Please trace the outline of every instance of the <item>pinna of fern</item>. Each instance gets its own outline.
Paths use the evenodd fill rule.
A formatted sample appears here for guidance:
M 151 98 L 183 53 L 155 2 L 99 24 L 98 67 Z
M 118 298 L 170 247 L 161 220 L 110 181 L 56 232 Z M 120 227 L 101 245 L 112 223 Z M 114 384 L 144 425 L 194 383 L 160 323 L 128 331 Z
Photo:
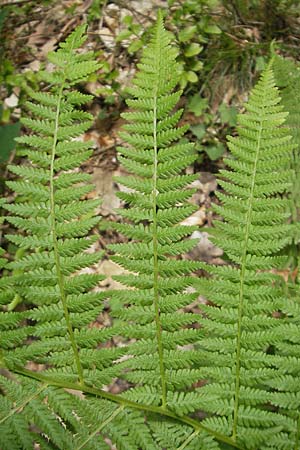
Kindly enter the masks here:
M 94 397 L 86 399 L 44 382 L 39 382 L 33 379 L 18 376 L 8 377 L 0 375 L 0 390 L 6 394 L 0 397 L 0 444 L 2 450 L 31 450 L 37 446 L 45 450 L 55 449 L 68 450 L 108 450 L 112 447 L 104 440 L 107 436 L 122 450 L 136 450 L 141 449 L 158 450 L 150 434 L 150 430 L 139 411 L 127 409 L 123 406 L 104 399 Z
M 110 249 L 117 253 L 111 259 L 126 269 L 130 273 L 117 276 L 117 280 L 129 288 L 112 292 L 112 302 L 117 301 L 123 306 L 116 309 L 116 314 L 123 323 L 122 335 L 131 340 L 126 344 L 129 358 L 119 364 L 124 370 L 123 376 L 134 385 L 125 396 L 137 402 L 168 407 L 180 414 L 188 413 L 200 407 L 201 399 L 186 391 L 200 376 L 196 366 L 198 358 L 197 352 L 184 346 L 199 340 L 199 330 L 190 326 L 199 320 L 196 314 L 178 311 L 193 302 L 196 297 L 195 293 L 185 291 L 194 282 L 189 273 L 198 267 L 198 262 L 175 258 L 195 246 L 195 240 L 185 239 L 195 228 L 181 225 L 181 221 L 194 211 L 194 206 L 187 202 L 194 190 L 185 188 L 195 179 L 195 175 L 183 175 L 181 171 L 195 160 L 194 144 L 178 142 L 188 127 L 176 127 L 183 110 L 173 111 L 180 97 L 180 91 L 173 91 L 178 82 L 178 66 L 176 60 L 176 49 L 170 45 L 170 35 L 164 28 L 162 18 L 158 18 L 150 45 L 144 50 L 138 72 L 129 91 L 133 97 L 126 102 L 132 110 L 122 115 L 128 122 L 120 136 L 128 144 L 118 149 L 120 163 L 133 175 L 117 177 L 117 181 L 129 188 L 130 192 L 120 192 L 118 196 L 130 206 L 119 211 L 120 215 L 134 223 L 114 223 L 113 227 L 130 239 L 129 243 L 111 245 Z
M 291 215 L 290 220 L 292 228 L 292 243 L 284 250 L 289 258 L 285 268 L 288 274 L 288 282 L 285 288 L 286 299 L 281 308 L 281 318 L 283 322 L 282 333 L 283 339 L 275 346 L 276 360 L 274 364 L 280 375 L 269 380 L 270 387 L 277 390 L 273 400 L 277 408 L 298 424 L 294 435 L 294 450 L 300 446 L 300 398 L 299 394 L 300 376 L 300 341 L 299 337 L 300 321 L 300 300 L 299 277 L 299 249 L 300 237 L 299 233 L 300 205 L 299 197 L 300 193 L 300 110 L 299 106 L 300 98 L 300 69 L 295 63 L 275 54 L 274 61 L 274 70 L 276 82 L 280 89 L 281 102 L 285 110 L 289 113 L 286 122 L 289 127 L 295 146 L 291 160 L 291 167 L 294 171 L 292 188 L 289 198 Z
M 292 189 L 289 197 L 290 199 L 291 221 L 293 229 L 293 239 L 291 245 L 284 251 L 289 254 L 289 262 L 291 270 L 295 270 L 299 265 L 299 254 L 300 232 L 299 224 L 300 222 L 300 111 L 299 107 L 300 95 L 300 68 L 293 62 L 276 54 L 274 57 L 274 71 L 276 83 L 280 90 L 281 102 L 288 114 L 285 124 L 289 127 L 295 146 L 290 163 L 294 172 Z
M 79 172 L 76 168 L 91 155 L 91 143 L 77 139 L 91 126 L 92 116 L 80 108 L 93 97 L 81 93 L 75 88 L 76 84 L 83 81 L 99 67 L 91 52 L 81 53 L 77 50 L 85 40 L 84 25 L 78 27 L 55 52 L 49 54 L 49 59 L 54 65 L 54 71 L 41 73 L 42 81 L 51 85 L 50 91 L 31 92 L 32 100 L 26 104 L 33 117 L 22 119 L 23 124 L 32 130 L 32 134 L 19 137 L 20 151 L 28 160 L 27 164 L 9 166 L 10 171 L 20 177 L 15 181 L 10 181 L 6 184 L 18 194 L 18 201 L 3 206 L 10 212 L 5 219 L 19 229 L 21 233 L 10 234 L 5 237 L 25 251 L 23 256 L 8 264 L 7 268 L 14 272 L 10 279 L 12 298 L 4 295 L 5 311 L 0 317 L 2 358 L 6 367 L 10 369 L 24 367 L 29 360 L 46 366 L 49 373 L 72 381 L 95 380 L 100 384 L 110 380 L 110 375 L 104 373 L 104 380 L 96 375 L 98 369 L 108 367 L 112 358 L 103 350 L 94 355 L 94 348 L 106 338 L 108 333 L 87 327 L 102 312 L 102 294 L 91 290 L 103 277 L 97 274 L 75 274 L 82 268 L 89 267 L 98 262 L 103 254 L 85 252 L 98 237 L 87 235 L 100 219 L 93 214 L 100 201 L 82 199 L 92 188 L 89 175 Z M 28 305 L 25 311 L 15 311 L 20 300 Z
M 274 316 L 275 310 L 281 310 L 286 300 L 278 283 L 279 277 L 273 273 L 275 269 L 282 266 L 286 258 L 277 253 L 291 242 L 291 228 L 287 222 L 289 200 L 281 195 L 290 192 L 293 173 L 290 167 L 290 158 L 294 148 L 288 128 L 284 124 L 287 114 L 283 110 L 270 63 L 252 92 L 249 101 L 245 106 L 247 112 L 238 117 L 238 137 L 228 137 L 231 157 L 224 160 L 230 169 L 221 171 L 222 178 L 219 182 L 225 191 L 217 194 L 222 204 L 214 206 L 215 211 L 223 217 L 225 221 L 216 221 L 213 236 L 214 242 L 223 248 L 233 266 L 203 266 L 212 278 L 198 280 L 199 291 L 214 303 L 202 306 L 206 316 L 201 322 L 205 336 L 199 344 L 199 352 L 202 356 L 202 373 L 209 381 L 200 391 L 210 400 L 212 395 L 216 398 L 204 408 L 211 416 L 204 420 L 204 424 L 230 436 L 234 440 L 249 449 L 292 449 L 297 435 L 297 423 L 281 410 L 277 410 L 278 394 L 270 389 L 270 381 L 279 378 L 284 365 L 280 364 L 272 350 L 283 341 L 283 323 Z

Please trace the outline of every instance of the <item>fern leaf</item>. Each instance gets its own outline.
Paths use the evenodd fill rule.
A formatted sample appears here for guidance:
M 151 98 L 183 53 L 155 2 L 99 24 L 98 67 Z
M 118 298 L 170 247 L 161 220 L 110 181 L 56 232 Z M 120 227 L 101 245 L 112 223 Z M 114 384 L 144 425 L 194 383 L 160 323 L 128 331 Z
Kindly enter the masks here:
M 125 131 L 120 134 L 127 145 L 118 149 L 121 154 L 120 161 L 126 169 L 133 174 L 128 177 L 119 177 L 118 181 L 130 188 L 132 192 L 122 192 L 117 195 L 131 207 L 119 213 L 133 221 L 135 226 L 127 224 L 112 224 L 112 226 L 133 241 L 128 244 L 121 244 L 109 246 L 117 253 L 112 259 L 133 274 L 114 276 L 117 281 L 133 289 L 112 293 L 112 302 L 121 302 L 126 308 L 116 308 L 116 315 L 124 324 L 129 323 L 134 325 L 123 329 L 123 334 L 130 338 L 134 338 L 138 341 L 128 345 L 127 353 L 132 358 L 120 363 L 124 370 L 124 377 L 138 385 L 128 393 L 133 400 L 150 402 L 145 397 L 148 388 L 154 384 L 159 387 L 162 407 L 167 405 L 167 387 L 171 389 L 171 384 L 168 380 L 168 373 L 177 373 L 189 366 L 193 375 L 184 382 L 176 384 L 184 391 L 196 381 L 198 372 L 193 372 L 194 360 L 194 352 L 175 349 L 183 342 L 193 343 L 197 338 L 197 333 L 191 333 L 185 338 L 185 327 L 198 321 L 198 315 L 186 313 L 177 313 L 178 309 L 191 303 L 196 296 L 184 292 L 193 283 L 193 278 L 186 275 L 200 267 L 198 263 L 192 261 L 171 259 L 171 255 L 176 255 L 193 247 L 195 241 L 186 239 L 195 228 L 180 225 L 180 222 L 194 211 L 194 207 L 186 202 L 195 191 L 185 188 L 195 179 L 194 175 L 181 174 L 182 169 L 194 161 L 195 157 L 192 144 L 176 144 L 186 130 L 186 127 L 175 127 L 183 111 L 173 111 L 181 92 L 172 92 L 178 81 L 177 71 L 176 54 L 170 44 L 170 38 L 159 17 L 150 45 L 145 51 L 139 66 L 140 70 L 133 82 L 133 87 L 129 92 L 135 97 L 127 102 L 132 111 L 122 115 L 131 122 L 124 126 Z M 159 395 L 156 395 L 154 405 L 159 401 Z M 154 339 L 150 342 L 143 339 Z
M 269 272 L 281 263 L 274 255 L 291 240 L 291 227 L 284 224 L 288 201 L 278 198 L 279 194 L 290 192 L 292 175 L 287 163 L 283 164 L 281 158 L 292 154 L 294 146 L 288 137 L 289 130 L 283 126 L 286 116 L 279 104 L 280 99 L 274 81 L 270 64 L 253 90 L 246 108 L 247 112 L 239 117 L 238 136 L 228 140 L 233 159 L 226 160 L 232 169 L 220 172 L 225 180 L 220 182 L 226 193 L 219 195 L 224 204 L 216 207 L 216 211 L 222 213 L 226 222 L 217 222 L 212 239 L 223 248 L 235 266 L 209 266 L 205 269 L 214 276 L 209 280 L 199 280 L 199 290 L 216 304 L 203 306 L 206 316 L 201 322 L 205 335 L 200 344 L 204 359 L 201 366 L 211 381 L 202 391 L 218 396 L 202 409 L 215 415 L 215 419 L 207 419 L 203 422 L 230 436 L 239 443 L 250 448 L 268 448 L 268 434 L 264 434 L 264 430 L 274 427 L 289 433 L 290 425 L 287 417 L 267 410 L 266 405 L 272 398 L 266 381 L 270 373 L 267 350 L 282 341 L 279 323 L 272 314 L 282 300 L 280 290 L 272 287 L 277 277 Z
M 5 205 L 8 212 L 7 220 L 25 234 L 7 236 L 22 249 L 23 256 L 10 263 L 7 268 L 13 272 L 11 280 L 15 303 L 7 296 L 8 307 L 13 309 L 22 300 L 31 305 L 30 310 L 22 312 L 3 312 L 4 335 L 2 344 L 4 364 L 11 369 L 30 361 L 47 365 L 50 371 L 55 369 L 63 371 L 67 369 L 82 382 L 84 377 L 88 378 L 94 365 L 95 358 L 89 350 L 93 351 L 98 344 L 90 338 L 90 344 L 84 343 L 77 330 L 86 328 L 95 320 L 102 310 L 103 294 L 90 292 L 104 277 L 92 274 L 75 274 L 80 270 L 98 263 L 102 253 L 85 253 L 97 237 L 87 238 L 87 234 L 100 220 L 93 214 L 99 201 L 82 199 L 93 188 L 88 184 L 90 176 L 72 171 L 90 156 L 90 143 L 74 141 L 74 137 L 78 136 L 89 128 L 93 116 L 77 108 L 92 97 L 77 92 L 73 86 L 78 82 L 82 82 L 99 67 L 92 53 L 80 53 L 77 46 L 84 41 L 84 27 L 80 26 L 49 58 L 55 64 L 52 75 L 42 74 L 44 80 L 53 80 L 49 92 L 32 93 L 32 99 L 27 106 L 33 117 L 24 119 L 23 123 L 32 130 L 33 134 L 18 139 L 32 163 L 22 166 L 10 166 L 10 170 L 20 178 L 16 181 L 8 182 L 8 186 L 20 195 L 18 203 Z M 36 423 L 53 441 L 58 447 L 63 442 L 55 430 L 56 425 L 42 422 L 47 415 L 44 406 L 38 405 L 33 416 Z M 15 321 L 10 317 L 16 313 Z

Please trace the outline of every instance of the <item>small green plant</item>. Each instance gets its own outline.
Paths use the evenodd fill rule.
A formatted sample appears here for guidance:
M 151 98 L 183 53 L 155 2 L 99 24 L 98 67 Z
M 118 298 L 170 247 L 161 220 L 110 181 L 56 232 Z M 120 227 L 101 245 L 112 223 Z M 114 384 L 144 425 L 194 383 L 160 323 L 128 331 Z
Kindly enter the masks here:
M 213 10 L 220 2 L 213 0 L 207 0 L 200 2 L 193 0 L 182 2 L 168 0 L 166 16 L 166 26 L 174 33 L 179 54 L 177 60 L 180 76 L 179 85 L 183 89 L 198 82 L 199 78 L 198 74 L 201 70 L 203 66 L 200 56 L 203 49 L 203 44 L 207 43 L 209 40 L 222 32 L 217 24 L 215 19 L 211 14 Z M 130 41 L 127 49 L 130 54 L 136 53 L 144 46 L 148 39 L 151 28 L 143 32 L 141 24 L 134 22 L 133 17 L 130 15 L 124 17 L 123 22 L 124 28 L 116 39 L 119 43 Z
M 195 146 L 199 154 L 198 161 L 202 161 L 203 153 L 204 151 L 211 161 L 219 160 L 226 150 L 225 147 L 226 135 L 232 131 L 237 122 L 237 115 L 238 109 L 234 106 L 230 106 L 222 103 L 215 114 L 209 112 L 208 100 L 203 98 L 199 94 L 195 94 L 187 100 L 187 111 L 192 112 L 197 117 L 200 122 L 190 126 L 190 130 L 195 141 Z
M 174 33 L 176 37 L 179 50 L 178 62 L 181 70 L 180 87 L 184 88 L 196 83 L 199 81 L 199 74 L 203 67 L 203 61 L 202 52 L 205 46 L 210 40 L 214 40 L 222 31 L 213 13 L 220 3 L 218 0 L 207 0 L 203 1 L 191 0 L 184 2 L 179 2 L 175 0 L 168 0 L 169 11 L 168 18 L 166 23 Z

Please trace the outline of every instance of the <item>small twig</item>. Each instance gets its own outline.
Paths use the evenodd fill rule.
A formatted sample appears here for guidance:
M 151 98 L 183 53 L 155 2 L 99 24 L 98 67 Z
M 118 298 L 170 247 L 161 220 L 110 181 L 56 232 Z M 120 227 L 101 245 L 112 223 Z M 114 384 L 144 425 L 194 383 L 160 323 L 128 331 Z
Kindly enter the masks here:
M 0 4 L 1 7 L 11 6 L 15 5 L 19 5 L 23 4 L 30 3 L 33 1 L 31 0 L 18 0 L 20 1 L 15 0 L 15 1 L 8 2 L 4 2 Z
M 10 154 L 9 158 L 7 162 L 7 163 L 3 177 L 5 179 L 7 178 L 8 172 L 8 165 L 11 164 L 15 156 L 16 152 L 15 148 Z
M 138 11 L 130 6 L 129 2 L 126 2 L 122 0 L 115 0 L 115 3 L 131 12 L 132 12 L 133 16 L 135 16 L 136 20 L 140 21 L 139 20 L 136 16 L 140 16 L 147 20 L 152 22 L 153 23 L 155 22 L 155 18 L 154 20 L 150 15 L 147 15 L 139 11 Z
M 234 0 L 231 0 L 227 3 L 229 3 L 229 6 L 231 6 L 232 10 L 230 10 L 230 7 L 228 8 L 231 13 L 235 14 L 235 19 L 237 19 L 239 20 L 241 24 L 246 25 L 246 23 L 239 10 L 239 9 Z
M 107 0 L 104 0 L 104 1 L 101 11 L 101 15 L 99 23 L 99 30 L 101 30 L 103 26 L 104 18 L 104 12 L 105 8 L 107 5 Z

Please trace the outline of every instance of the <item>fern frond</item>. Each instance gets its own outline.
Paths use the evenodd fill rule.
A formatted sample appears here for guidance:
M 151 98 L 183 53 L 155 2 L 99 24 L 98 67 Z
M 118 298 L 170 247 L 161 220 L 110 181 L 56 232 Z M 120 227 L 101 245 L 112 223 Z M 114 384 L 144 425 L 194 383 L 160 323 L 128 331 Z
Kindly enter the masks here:
M 289 200 L 281 198 L 280 194 L 290 192 L 293 173 L 289 167 L 289 159 L 295 147 L 284 124 L 286 116 L 282 109 L 271 66 L 269 65 L 251 94 L 244 114 L 238 117 L 238 137 L 230 138 L 228 144 L 232 157 L 225 160 L 231 169 L 222 171 L 220 183 L 226 192 L 218 195 L 223 204 L 214 208 L 225 218 L 225 222 L 216 222 L 212 235 L 213 241 L 224 250 L 234 266 L 205 266 L 212 277 L 198 282 L 200 292 L 215 304 L 202 306 L 206 316 L 200 321 L 205 335 L 199 343 L 199 348 L 203 356 L 200 366 L 207 375 L 209 383 L 200 390 L 208 400 L 202 408 L 214 417 L 203 420 L 206 425 L 230 436 L 237 442 L 249 448 L 282 448 L 267 433 L 268 428 L 286 435 L 292 449 L 294 423 L 285 415 L 268 410 L 267 404 L 272 401 L 268 380 L 274 376 L 273 366 L 278 359 L 268 355 L 271 348 L 282 343 L 282 332 L 279 320 L 275 319 L 273 313 L 281 305 L 283 298 L 279 288 L 274 285 L 278 277 L 270 272 L 285 260 L 273 256 L 291 241 L 291 227 L 285 224 Z
M 136 401 L 143 401 L 148 388 L 155 384 L 161 393 L 156 396 L 155 404 L 160 401 L 164 408 L 167 404 L 167 388 L 172 388 L 168 376 L 178 377 L 177 387 L 185 391 L 201 376 L 194 368 L 194 352 L 176 348 L 184 342 L 194 343 L 199 337 L 195 332 L 185 338 L 186 327 L 198 321 L 198 315 L 176 311 L 194 301 L 195 296 L 184 292 L 193 282 L 193 278 L 185 275 L 199 268 L 199 264 L 193 261 L 172 259 L 172 257 L 193 248 L 195 240 L 183 240 L 196 228 L 181 226 L 180 222 L 194 211 L 194 206 L 187 203 L 194 191 L 186 187 L 195 179 L 194 175 L 181 174 L 182 170 L 196 159 L 192 144 L 176 144 L 187 128 L 176 126 L 183 110 L 173 111 L 181 92 L 172 92 L 178 82 L 176 53 L 170 43 L 170 36 L 164 29 L 162 19 L 159 17 L 149 46 L 144 51 L 139 72 L 133 82 L 133 87 L 130 91 L 134 98 L 127 101 L 132 111 L 124 113 L 123 117 L 129 121 L 120 136 L 128 145 L 119 148 L 121 164 L 133 174 L 128 177 L 118 177 L 118 181 L 130 188 L 132 192 L 121 192 L 117 195 L 131 207 L 119 212 L 135 224 L 111 224 L 132 241 L 128 244 L 121 244 L 109 246 L 117 254 L 111 259 L 133 274 L 115 276 L 115 280 L 132 289 L 112 293 L 112 302 L 120 302 L 125 306 L 116 309 L 116 316 L 124 323 L 123 334 L 138 341 L 127 345 L 128 361 L 119 363 L 125 370 L 123 376 L 137 385 L 127 394 Z M 181 381 L 183 370 L 188 367 L 185 381 Z
M 154 440 L 142 414 L 138 411 L 131 411 L 106 400 L 94 399 L 88 399 L 71 394 L 62 389 L 21 377 L 9 380 L 1 375 L 0 380 L 1 389 L 5 392 L 6 396 L 0 398 L 1 410 L 0 421 L 1 431 L 0 440 L 2 449 L 31 449 L 38 445 L 42 448 L 109 450 L 109 446 L 105 443 L 105 439 L 108 435 L 113 443 L 117 444 L 119 449 L 159 449 Z M 32 420 L 36 426 L 32 428 Z
M 78 332 L 94 321 L 102 310 L 103 293 L 90 292 L 104 277 L 93 274 L 75 274 L 80 270 L 98 263 L 102 253 L 85 253 L 97 237 L 86 237 L 99 220 L 94 214 L 95 209 L 99 204 L 99 200 L 83 200 L 84 196 L 91 191 L 90 176 L 72 171 L 91 154 L 90 143 L 74 141 L 74 137 L 80 135 L 89 128 L 93 119 L 91 115 L 76 108 L 92 98 L 69 88 L 79 82 L 85 81 L 88 75 L 100 66 L 94 61 L 92 53 L 85 54 L 78 52 L 78 47 L 84 40 L 84 26 L 80 26 L 55 53 L 51 53 L 49 57 L 55 66 L 51 76 L 44 72 L 41 77 L 52 82 L 49 93 L 32 93 L 32 99 L 27 106 L 33 118 L 23 118 L 23 123 L 32 130 L 34 134 L 18 138 L 31 162 L 21 166 L 10 166 L 10 171 L 20 178 L 6 184 L 20 196 L 18 202 L 4 206 L 10 214 L 6 219 L 24 233 L 6 237 L 22 248 L 23 257 L 9 263 L 7 268 L 13 272 L 11 279 L 14 301 L 7 299 L 9 312 L 2 314 L 6 329 L 1 345 L 3 349 L 2 357 L 5 365 L 11 370 L 30 361 L 47 365 L 50 369 L 67 370 L 83 382 L 94 366 L 93 350 L 98 344 L 92 339 L 84 343 Z M 12 311 L 21 300 L 30 305 L 30 309 L 21 313 Z M 4 318 L 16 314 L 16 321 Z
M 288 225 L 290 200 L 285 198 L 295 180 L 289 162 L 295 146 L 289 135 L 270 63 L 252 93 L 244 114 L 239 116 L 238 137 L 228 138 L 231 155 L 226 161 L 229 169 L 221 171 L 220 184 L 225 191 L 217 194 L 222 203 L 214 209 L 225 221 L 217 221 L 210 233 L 213 239 L 225 252 L 229 264 L 215 266 L 178 257 L 198 243 L 189 234 L 198 228 L 180 224 L 196 208 L 188 202 L 193 192 L 188 186 L 196 177 L 181 173 L 195 158 L 193 145 L 180 140 L 187 127 L 176 127 L 183 111 L 175 109 L 181 93 L 175 90 L 179 72 L 174 49 L 160 13 L 149 45 L 144 51 L 138 72 L 129 91 L 133 98 L 127 101 L 132 110 L 122 115 L 128 122 L 120 136 L 127 142 L 119 148 L 120 162 L 132 175 L 116 179 L 131 191 L 117 194 L 130 207 L 119 209 L 118 214 L 133 223 L 112 223 L 112 227 L 126 236 L 129 242 L 110 245 L 113 261 L 126 270 L 123 274 L 113 277 L 125 287 L 110 293 L 114 326 L 100 328 L 94 323 L 105 306 L 105 292 L 95 289 L 103 278 L 97 271 L 85 269 L 97 264 L 102 255 L 88 250 L 98 237 L 90 233 L 99 221 L 94 212 L 99 202 L 83 198 L 91 191 L 89 176 L 74 170 L 89 157 L 91 144 L 76 139 L 91 125 L 92 117 L 79 108 L 92 98 L 77 91 L 75 86 L 98 68 L 92 53 L 77 51 L 85 39 L 83 26 L 77 28 L 49 58 L 54 67 L 52 73 L 42 72 L 41 79 L 51 85 L 48 92 L 31 93 L 32 99 L 27 106 L 31 116 L 22 121 L 33 133 L 18 139 L 29 162 L 21 166 L 10 166 L 11 172 L 20 178 L 7 183 L 19 196 L 11 205 L 0 200 L 0 206 L 8 211 L 7 220 L 19 229 L 20 233 L 6 235 L 7 239 L 19 247 L 15 260 L 7 262 L 0 250 L 0 305 L 1 354 L 0 447 L 4 449 L 74 449 L 162 450 L 218 450 L 226 448 L 257 450 L 297 450 L 300 440 L 299 399 L 299 293 L 296 283 L 283 292 L 276 272 L 285 262 L 282 249 L 295 240 L 296 224 Z M 209 277 L 197 279 L 189 273 L 199 269 L 205 270 Z M 122 394 L 112 394 L 109 385 L 117 380 Z M 210 302 L 200 305 L 195 285 Z M 37 368 L 28 371 L 27 364 Z

